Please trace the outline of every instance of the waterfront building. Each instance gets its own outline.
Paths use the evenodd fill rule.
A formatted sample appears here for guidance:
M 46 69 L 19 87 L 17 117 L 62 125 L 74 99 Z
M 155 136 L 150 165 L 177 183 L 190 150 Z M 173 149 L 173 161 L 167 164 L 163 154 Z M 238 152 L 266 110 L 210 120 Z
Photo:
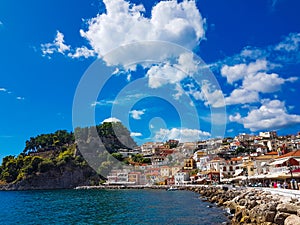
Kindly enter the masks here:
M 182 185 L 188 183 L 189 179 L 190 181 L 189 177 L 189 173 L 186 171 L 181 170 L 177 172 L 174 177 L 175 183 L 175 185 Z

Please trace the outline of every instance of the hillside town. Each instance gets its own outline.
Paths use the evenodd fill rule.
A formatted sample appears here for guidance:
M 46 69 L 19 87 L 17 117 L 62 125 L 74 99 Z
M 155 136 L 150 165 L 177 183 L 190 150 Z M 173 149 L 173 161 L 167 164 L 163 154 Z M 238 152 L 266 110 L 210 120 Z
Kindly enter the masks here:
M 219 139 L 211 139 L 203 141 L 181 143 L 177 140 L 169 140 L 165 143 L 159 142 L 148 142 L 132 150 L 122 150 L 119 152 L 124 157 L 131 157 L 138 154 L 146 158 L 151 159 L 151 163 L 147 163 L 132 162 L 132 167 L 125 169 L 120 169 L 112 170 L 107 178 L 106 185 L 150 185 L 154 184 L 171 185 L 200 184 L 207 184 L 230 183 L 236 185 L 259 186 L 281 188 L 299 189 L 297 181 L 300 181 L 300 133 L 293 135 L 279 136 L 276 131 L 268 131 L 266 132 L 261 132 L 257 135 L 252 135 L 243 133 L 232 138 L 230 137 Z

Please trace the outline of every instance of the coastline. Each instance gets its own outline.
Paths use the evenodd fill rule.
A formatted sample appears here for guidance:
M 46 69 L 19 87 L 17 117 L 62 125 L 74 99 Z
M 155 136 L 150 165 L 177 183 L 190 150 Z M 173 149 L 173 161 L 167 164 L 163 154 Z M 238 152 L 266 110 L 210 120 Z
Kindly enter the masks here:
M 183 185 L 179 186 L 163 185 L 110 185 L 104 185 L 100 186 L 80 186 L 73 188 L 66 188 L 64 189 L 87 190 L 118 190 L 122 189 L 126 190 L 131 189 L 141 189 L 166 190 L 171 187 L 175 187 L 177 191 L 185 190 L 194 192 L 198 194 L 201 201 L 206 201 L 212 204 L 211 207 L 219 207 L 224 210 L 230 222 L 225 222 L 222 224 L 243 225 L 241 224 L 252 225 L 300 225 L 300 191 L 296 190 L 273 188 L 241 187 L 234 187 L 230 185 L 217 185 L 213 186 L 209 185 Z M 38 189 L 30 189 L 34 191 Z

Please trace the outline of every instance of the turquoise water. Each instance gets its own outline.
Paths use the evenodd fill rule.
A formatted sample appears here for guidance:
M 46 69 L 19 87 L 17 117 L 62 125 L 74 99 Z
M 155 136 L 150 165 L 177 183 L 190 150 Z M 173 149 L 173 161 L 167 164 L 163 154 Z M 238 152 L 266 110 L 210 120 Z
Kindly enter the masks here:
M 196 193 L 185 191 L 178 191 L 170 192 L 162 190 L 57 190 L 53 191 L 38 191 L 0 192 L 0 224 L 6 225 L 15 224 L 81 224 L 101 224 L 192 224 L 215 225 L 220 224 L 227 220 L 222 210 L 215 207 L 209 208 L 209 203 L 200 201 Z

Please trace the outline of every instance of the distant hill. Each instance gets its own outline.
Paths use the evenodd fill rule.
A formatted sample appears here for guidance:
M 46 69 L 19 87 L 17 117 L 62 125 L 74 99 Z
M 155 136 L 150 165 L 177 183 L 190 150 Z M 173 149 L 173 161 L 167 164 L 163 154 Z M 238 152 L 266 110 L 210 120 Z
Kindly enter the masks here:
M 94 138 L 100 138 L 102 144 L 108 152 L 98 152 L 96 145 L 91 150 L 95 152 L 93 156 L 99 157 L 99 161 L 109 161 L 112 156 L 108 153 L 116 153 L 119 149 L 132 148 L 136 146 L 127 129 L 120 123 L 104 123 L 93 128 L 76 128 L 75 133 L 59 130 L 54 133 L 48 134 L 43 134 L 33 137 L 26 141 L 25 148 L 18 156 L 8 156 L 4 157 L 0 169 L 0 189 L 5 190 L 47 189 L 73 188 L 80 185 L 96 185 L 103 181 L 105 178 L 96 173 L 97 168 L 92 169 L 83 156 L 78 146 L 78 142 L 84 143 L 89 141 Z M 103 168 L 103 164 L 109 166 L 109 163 L 102 163 L 99 172 L 110 168 Z M 98 132 L 92 136 L 90 131 L 95 130 Z

